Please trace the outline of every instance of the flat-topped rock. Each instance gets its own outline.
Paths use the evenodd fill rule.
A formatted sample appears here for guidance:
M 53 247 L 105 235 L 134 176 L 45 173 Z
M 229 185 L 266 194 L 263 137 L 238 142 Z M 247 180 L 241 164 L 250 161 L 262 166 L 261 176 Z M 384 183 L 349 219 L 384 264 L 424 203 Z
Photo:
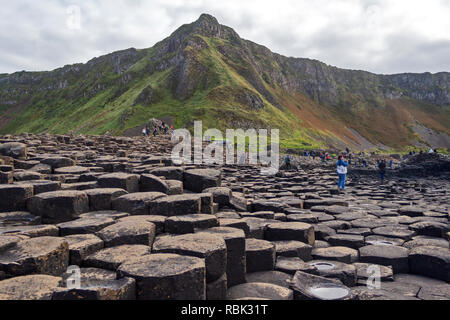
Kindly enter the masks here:
M 363 262 L 383 265 L 388 266 L 392 266 L 394 273 L 406 273 L 409 271 L 408 254 L 409 250 L 406 248 L 390 245 L 369 245 L 359 249 L 360 261 Z
M 364 263 L 360 262 L 352 264 L 356 267 L 357 276 L 358 280 L 361 280 L 361 283 L 367 285 L 367 281 L 375 276 L 379 275 L 379 281 L 394 281 L 393 271 L 391 266 L 386 266 L 378 265 L 370 263 Z M 368 285 L 373 285 L 370 281 Z
M 227 250 L 226 244 L 223 237 L 209 234 L 200 233 L 196 234 L 189 234 L 177 236 L 168 236 L 157 238 L 153 245 L 153 251 L 156 253 L 171 253 L 192 256 L 205 259 L 206 267 L 206 278 L 208 283 L 215 281 L 226 272 Z
M 136 300 L 136 280 L 125 277 L 120 279 L 111 279 L 103 280 L 91 279 L 88 281 L 81 281 L 81 284 L 79 288 L 59 288 L 55 290 L 52 296 L 52 300 Z
M 195 194 L 184 194 L 182 195 L 175 195 L 159 198 L 153 201 L 149 205 L 149 210 L 150 214 L 169 216 L 175 216 L 193 214 L 198 214 L 201 212 L 202 202 L 202 196 Z
M 316 260 L 332 260 L 341 262 L 346 263 L 350 263 L 358 261 L 358 251 L 354 249 L 349 248 L 340 246 L 335 247 L 319 248 L 312 249 L 312 257 Z
M 32 225 L 30 226 L 14 226 L 0 227 L 0 235 L 9 235 L 24 236 L 32 238 L 40 237 L 45 236 L 50 236 L 55 237 L 59 236 L 59 230 L 56 226 L 52 225 Z
M 88 256 L 104 248 L 104 244 L 103 240 L 92 234 L 77 234 L 73 235 L 69 235 L 64 238 L 68 243 L 69 247 L 69 265 L 75 265 L 80 266 L 83 260 Z
M 158 177 L 154 175 L 150 174 L 144 174 L 140 176 L 140 191 L 143 192 L 158 192 L 166 194 L 169 194 L 169 185 L 164 181 Z
M 68 222 L 63 223 L 56 225 L 59 229 L 61 236 L 65 236 L 77 234 L 91 234 L 96 232 L 110 225 L 114 224 L 114 220 L 111 218 L 96 217 L 94 218 L 82 218 Z
M 112 210 L 112 201 L 122 196 L 127 194 L 128 192 L 122 189 L 116 188 L 96 188 L 94 189 L 90 189 L 85 191 L 89 199 L 89 210 L 93 211 Z
M 149 214 L 150 208 L 150 204 L 156 200 L 167 196 L 163 193 L 159 192 L 139 192 L 137 193 L 132 193 L 121 196 L 117 198 L 112 201 L 112 208 L 115 210 L 129 213 L 132 215 L 142 215 Z
M 183 179 L 184 188 L 194 192 L 200 193 L 204 190 L 208 188 L 217 187 L 221 187 L 221 173 L 219 170 L 211 169 L 192 169 L 184 171 Z
M 8 143 L 4 143 L 0 144 L 0 155 L 3 156 L 15 158 L 15 159 L 24 158 L 27 156 L 27 148 L 26 144 L 21 143 L 17 142 L 10 142 Z
M 75 161 L 69 158 L 65 157 L 51 156 L 53 157 L 48 157 L 41 160 L 41 163 L 49 165 L 53 169 L 57 169 L 57 168 L 73 166 L 75 165 Z
M 219 226 L 218 220 L 214 215 L 198 214 L 189 215 L 177 216 L 168 217 L 165 221 L 165 232 L 172 234 L 181 234 L 194 233 L 195 229 L 206 229 L 215 227 Z
M 246 269 L 248 273 L 270 270 L 274 270 L 275 265 L 276 257 L 275 245 L 269 241 L 254 239 L 246 239 Z
M 8 185 L 0 184 L 0 212 L 16 211 L 20 211 L 26 209 L 27 205 L 27 200 L 33 196 L 33 186 L 28 184 L 12 185 Z
M 26 276 L 22 276 L 0 281 L 0 300 L 51 300 L 53 292 L 60 286 L 62 278 L 48 275 L 28 275 Z
M 259 272 L 249 273 L 246 275 L 246 279 L 248 283 L 254 283 L 252 282 L 263 283 L 269 283 L 277 285 L 282 287 L 289 288 L 291 284 L 290 282 L 292 278 L 292 276 L 286 273 L 277 271 L 261 271 Z
M 272 300 L 293 300 L 293 292 L 288 288 L 269 283 L 264 283 L 252 282 L 242 284 L 229 288 L 227 295 L 227 300 L 234 300 L 246 298 L 254 299 L 256 298 L 260 298 Z
M 15 212 L 6 212 L 0 213 L 0 227 L 11 226 L 15 226 L 34 225 L 39 224 L 41 221 L 41 217 L 30 214 L 32 213 L 21 211 L 17 211 Z
M 86 213 L 80 215 L 79 218 L 110 218 L 114 220 L 118 220 L 122 218 L 130 216 L 129 215 L 129 213 L 112 210 L 102 210 L 100 211 L 94 211 Z
M 69 166 L 67 167 L 62 167 L 54 169 L 54 173 L 57 174 L 75 174 L 79 175 L 87 173 L 90 171 L 89 168 L 78 166 Z
M 297 257 L 305 261 L 311 260 L 312 258 L 311 256 L 312 246 L 299 241 L 274 241 L 271 243 L 275 244 L 276 250 L 276 255 L 282 257 Z
M 97 232 L 96 231 L 96 235 L 104 241 L 105 247 L 110 247 L 128 244 L 129 245 L 138 244 L 146 245 L 151 247 L 155 238 L 156 227 L 153 223 L 142 220 L 138 221 L 120 221 L 106 227 Z
M 450 283 L 450 250 L 446 248 L 431 246 L 420 246 L 412 249 L 409 253 L 409 262 L 411 273 L 427 276 L 433 278 L 439 279 Z
M 352 300 L 354 297 L 350 289 L 337 280 L 319 276 L 300 271 L 297 271 L 292 280 L 291 288 L 294 292 L 294 300 Z
M 196 257 L 173 254 L 153 254 L 146 255 L 132 261 L 126 262 L 119 267 L 118 271 L 119 277 L 130 277 L 136 279 L 137 300 L 165 300 L 169 299 L 180 300 L 203 300 L 206 298 L 205 275 L 205 260 Z
M 100 188 L 119 188 L 124 190 L 130 193 L 139 192 L 139 176 L 134 174 L 130 174 L 119 172 L 107 174 L 100 176 L 97 181 Z
M 34 196 L 28 200 L 28 208 L 31 213 L 35 215 L 41 216 L 44 223 L 55 223 L 66 222 L 77 218 L 81 214 L 89 211 L 89 202 L 87 194 L 81 191 L 56 191 L 54 192 L 43 193 Z
M 226 266 L 227 284 L 230 287 L 245 282 L 246 266 L 246 246 L 245 233 L 240 229 L 225 227 L 215 227 L 201 231 L 200 233 L 204 233 L 222 237 L 224 239 L 227 249 L 227 268 Z
M 320 260 L 314 260 L 307 263 L 314 267 L 317 271 L 317 275 L 328 278 L 335 279 L 339 280 L 345 285 L 349 287 L 355 286 L 357 281 L 357 270 L 355 266 L 351 264 L 346 264 L 338 261 Z
M 357 249 L 364 246 L 365 245 L 365 241 L 364 237 L 360 235 L 342 234 L 334 234 L 325 239 L 333 246 L 342 246 Z
M 149 246 L 141 245 L 124 245 L 120 246 L 103 249 L 85 257 L 82 262 L 82 266 L 87 267 L 92 267 L 110 270 L 116 270 L 121 264 L 151 253 L 151 249 Z
M 69 247 L 67 242 L 64 238 L 48 237 L 39 237 L 20 241 L 13 247 L 1 253 L 0 254 L 0 271 L 4 271 L 6 275 L 13 276 L 17 276 L 31 274 L 37 274 L 60 275 L 66 270 L 69 260 Z

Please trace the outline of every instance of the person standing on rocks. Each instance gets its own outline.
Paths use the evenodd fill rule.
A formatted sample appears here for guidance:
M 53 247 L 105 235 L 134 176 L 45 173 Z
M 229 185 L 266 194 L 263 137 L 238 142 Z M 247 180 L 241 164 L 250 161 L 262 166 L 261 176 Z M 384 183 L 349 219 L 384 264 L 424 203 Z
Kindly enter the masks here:
M 386 170 L 386 164 L 385 160 L 381 160 L 378 165 L 381 181 L 381 183 L 384 183 L 384 181 Z
M 347 174 L 348 163 L 349 162 L 345 161 L 345 157 L 341 155 L 342 156 L 339 156 L 337 163 L 337 167 L 336 174 L 337 172 L 339 178 L 338 181 L 338 190 L 340 190 L 344 191 L 345 189 L 346 178 Z

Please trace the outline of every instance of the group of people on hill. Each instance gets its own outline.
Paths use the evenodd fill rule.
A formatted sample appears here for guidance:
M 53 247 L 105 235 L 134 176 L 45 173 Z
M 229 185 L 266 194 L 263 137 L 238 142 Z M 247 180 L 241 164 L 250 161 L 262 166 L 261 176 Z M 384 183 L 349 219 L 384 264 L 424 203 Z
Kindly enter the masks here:
M 154 125 L 152 133 L 154 137 L 156 136 L 160 133 L 167 134 L 169 130 L 169 126 L 164 122 L 160 122 L 162 123 L 159 125 Z M 146 125 L 146 127 L 142 129 L 142 135 L 145 137 L 149 136 L 151 131 L 149 125 Z M 170 129 L 173 130 L 173 126 L 172 125 Z
M 336 173 L 338 176 L 338 190 L 343 191 L 345 190 L 345 186 L 348 170 L 350 163 L 349 159 L 347 154 L 340 155 L 336 164 L 337 168 Z M 377 165 L 380 176 L 381 183 L 384 183 L 386 173 L 387 165 L 386 160 L 382 159 L 377 161 Z M 389 166 L 392 170 L 393 163 L 392 159 L 389 162 Z M 365 162 L 364 166 L 368 165 Z
M 356 157 L 354 164 L 359 165 L 365 168 L 368 166 L 367 161 L 364 157 L 363 153 L 356 154 L 352 154 L 348 147 L 345 151 L 346 152 L 342 152 L 338 157 L 336 164 L 336 173 L 338 176 L 338 190 L 341 191 L 345 190 L 346 183 L 348 171 L 349 166 L 352 164 L 352 158 Z M 377 161 L 377 166 L 380 177 L 381 184 L 385 182 L 386 171 L 388 167 L 391 169 L 393 168 L 393 161 L 392 159 L 388 161 L 381 159 Z M 319 153 L 315 153 L 314 151 L 306 151 L 303 156 L 315 159 L 316 155 L 321 159 L 322 163 L 326 163 L 332 158 L 329 153 L 324 151 Z M 285 164 L 288 169 L 291 165 L 291 160 L 288 154 L 285 158 Z

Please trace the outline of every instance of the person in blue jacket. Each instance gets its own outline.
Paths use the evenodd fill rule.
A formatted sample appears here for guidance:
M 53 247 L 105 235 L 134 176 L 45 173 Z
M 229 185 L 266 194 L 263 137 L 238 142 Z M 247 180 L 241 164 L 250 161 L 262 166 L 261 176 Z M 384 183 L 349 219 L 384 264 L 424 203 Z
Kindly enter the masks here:
M 345 190 L 345 186 L 347 173 L 348 163 L 345 159 L 345 157 L 341 155 L 342 156 L 339 156 L 337 163 L 337 171 L 336 171 L 339 177 L 338 184 L 338 189 Z

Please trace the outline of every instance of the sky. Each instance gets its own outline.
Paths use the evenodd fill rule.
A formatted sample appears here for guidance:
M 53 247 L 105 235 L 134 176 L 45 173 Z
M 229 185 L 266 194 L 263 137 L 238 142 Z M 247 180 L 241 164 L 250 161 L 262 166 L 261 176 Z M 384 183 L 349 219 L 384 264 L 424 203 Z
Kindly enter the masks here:
M 87 61 L 95 57 L 131 47 L 146 48 L 167 37 L 181 25 L 195 21 L 203 13 L 212 14 L 222 24 L 232 27 L 241 37 L 266 46 L 273 51 L 286 56 L 317 59 L 330 65 L 350 69 L 366 70 L 377 73 L 389 74 L 405 72 L 431 72 L 450 71 L 450 0 L 235 0 L 28 0 L 0 0 L 0 73 L 10 73 L 23 70 L 32 71 L 52 70 L 65 65 Z

